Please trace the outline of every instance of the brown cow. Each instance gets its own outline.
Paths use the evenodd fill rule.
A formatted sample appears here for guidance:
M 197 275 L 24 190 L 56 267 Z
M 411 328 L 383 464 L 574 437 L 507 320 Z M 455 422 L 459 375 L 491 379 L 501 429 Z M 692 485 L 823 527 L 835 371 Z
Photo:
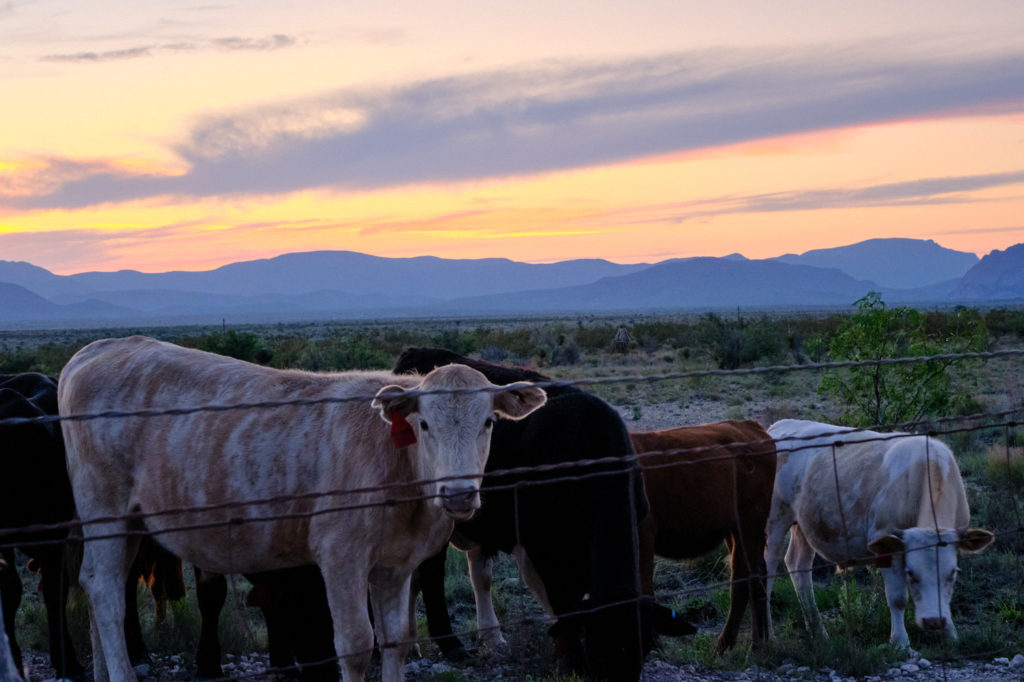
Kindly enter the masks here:
M 648 594 L 654 594 L 654 555 L 677 560 L 695 558 L 713 549 L 724 540 L 730 553 L 731 583 L 729 612 L 714 649 L 720 653 L 735 644 L 740 623 L 749 600 L 751 604 L 751 638 L 755 645 L 767 640 L 768 631 L 768 607 L 765 582 L 765 527 L 770 511 L 776 464 L 776 451 L 769 435 L 757 422 L 748 420 L 723 422 L 630 434 L 636 451 L 641 454 L 640 463 L 651 511 L 639 528 L 640 572 L 643 590 Z
M 62 371 L 57 401 L 62 416 L 119 411 L 159 410 L 302 399 L 317 403 L 265 409 L 202 410 L 177 415 L 63 421 L 69 474 L 78 510 L 84 524 L 85 547 L 80 581 L 90 600 L 96 680 L 135 681 L 123 634 L 125 574 L 136 551 L 139 527 L 155 535 L 168 550 L 202 569 L 216 573 L 256 572 L 315 563 L 325 575 L 336 650 L 346 682 L 363 679 L 373 642 L 365 595 L 371 593 L 378 639 L 382 644 L 382 679 L 403 680 L 410 578 L 415 567 L 449 537 L 455 519 L 469 519 L 480 504 L 479 491 L 496 416 L 523 418 L 546 401 L 544 391 L 525 382 L 499 388 L 463 364 L 447 366 L 423 376 L 373 372 L 316 373 L 277 370 L 141 337 L 97 341 L 80 350 Z

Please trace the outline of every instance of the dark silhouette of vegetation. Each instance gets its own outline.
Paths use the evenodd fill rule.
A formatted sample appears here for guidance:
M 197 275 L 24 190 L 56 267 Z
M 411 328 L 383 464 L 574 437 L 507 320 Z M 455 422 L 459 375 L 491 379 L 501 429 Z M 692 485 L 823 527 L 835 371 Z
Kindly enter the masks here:
M 879 356 L 852 349 L 851 319 L 857 318 L 857 328 L 868 324 L 860 307 L 854 314 L 732 314 L 709 313 L 698 316 L 641 316 L 630 319 L 581 317 L 576 319 L 538 320 L 523 319 L 471 325 L 464 321 L 421 321 L 374 323 L 336 323 L 262 325 L 229 329 L 181 327 L 60 332 L 0 332 L 0 372 L 37 371 L 55 375 L 78 349 L 95 339 L 137 333 L 270 366 L 321 371 L 390 367 L 394 358 L 409 346 L 442 346 L 460 353 L 511 364 L 544 367 L 598 362 L 608 354 L 619 326 L 625 327 L 632 340 L 627 353 L 671 358 L 688 368 L 714 367 L 726 369 L 777 364 L 799 364 L 837 359 L 875 359 Z M 903 307 L 884 311 L 898 333 L 883 350 L 887 358 L 937 348 L 947 351 L 993 343 L 1012 345 L 1024 338 L 1024 310 L 1004 308 L 981 311 L 965 307 L 925 312 Z
M 182 344 L 202 350 L 259 364 L 268 364 L 273 357 L 273 353 L 259 336 L 252 333 L 230 330 L 223 333 L 217 333 L 183 340 Z

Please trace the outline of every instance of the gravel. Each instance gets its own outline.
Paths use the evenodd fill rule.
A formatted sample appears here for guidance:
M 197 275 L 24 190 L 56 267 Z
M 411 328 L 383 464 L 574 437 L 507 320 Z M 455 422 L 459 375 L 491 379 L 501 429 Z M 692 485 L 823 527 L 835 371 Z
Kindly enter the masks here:
M 641 682 L 676 682 L 683 680 L 698 682 L 717 682 L 729 680 L 776 682 L 800 680 L 830 682 L 879 682 L 898 679 L 919 682 L 935 680 L 958 682 L 974 681 L 989 682 L 1024 679 L 1024 655 L 1018 654 L 1012 657 L 999 657 L 987 662 L 974 662 L 946 664 L 915 658 L 882 674 L 859 678 L 841 675 L 828 668 L 814 669 L 785 663 L 774 670 L 752 668 L 742 671 L 712 670 L 695 664 L 673 665 L 652 655 L 644 666 Z M 410 682 L 427 682 L 457 671 L 468 682 L 523 680 L 526 676 L 517 656 L 507 653 L 479 655 L 466 664 L 454 664 L 430 658 L 415 659 L 406 666 L 406 679 Z M 153 662 L 140 675 L 141 682 L 179 682 L 194 678 L 183 654 L 153 655 Z M 232 679 L 267 679 L 263 674 L 269 664 L 267 655 L 260 652 L 239 656 L 225 655 L 224 674 Z M 24 653 L 32 681 L 52 678 L 53 673 L 45 653 L 29 650 Z M 379 679 L 379 670 L 372 667 L 369 679 Z M 548 673 L 539 671 L 530 674 L 534 677 Z

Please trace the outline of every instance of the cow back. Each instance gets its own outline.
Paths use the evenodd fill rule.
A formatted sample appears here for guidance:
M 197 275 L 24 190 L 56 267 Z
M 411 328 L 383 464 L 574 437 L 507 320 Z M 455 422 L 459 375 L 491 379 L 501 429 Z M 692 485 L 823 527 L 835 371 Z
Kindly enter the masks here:
M 373 488 L 423 479 L 413 447 L 397 451 L 390 442 L 387 425 L 367 400 L 345 401 L 348 396 L 373 396 L 382 386 L 404 381 L 412 388 L 417 381 L 382 372 L 324 374 L 277 370 L 139 337 L 93 342 L 70 361 L 61 378 L 60 406 L 69 413 L 183 410 L 178 414 L 71 422 L 65 426 L 69 445 L 69 468 L 74 488 L 90 491 L 78 501 L 83 519 L 138 510 L 150 515 L 144 524 L 168 549 L 207 570 L 223 573 L 266 570 L 313 561 L 311 538 L 320 524 L 370 536 L 373 528 L 417 528 L 415 520 L 382 524 L 381 519 L 414 514 L 413 504 L 391 508 L 378 505 L 385 493 L 369 492 L 311 498 L 308 493 Z M 268 401 L 286 403 L 273 409 L 194 410 L 202 406 L 234 405 Z M 319 509 L 352 505 L 340 524 L 338 514 L 315 514 Z M 349 537 L 350 542 L 387 543 L 387 537 Z M 275 499 L 268 503 L 215 507 L 260 499 Z M 325 401 L 321 404 L 293 404 L 296 400 Z M 167 530 L 200 526 L 179 533 Z
M 753 420 L 731 421 L 630 434 L 637 453 L 651 510 L 650 524 L 656 524 L 655 551 L 659 556 L 677 559 L 694 558 L 718 546 L 724 537 L 734 537 L 747 527 L 764 529 L 769 514 L 776 467 L 776 450 L 771 437 L 760 424 Z

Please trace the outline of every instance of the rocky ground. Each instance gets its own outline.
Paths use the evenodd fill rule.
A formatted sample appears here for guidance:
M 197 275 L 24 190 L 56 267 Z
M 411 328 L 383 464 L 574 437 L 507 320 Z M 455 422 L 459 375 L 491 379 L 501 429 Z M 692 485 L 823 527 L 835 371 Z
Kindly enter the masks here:
M 653 655 L 644 666 L 641 682 L 676 682 L 684 680 L 698 682 L 742 681 L 789 682 L 796 680 L 839 682 L 859 680 L 854 677 L 845 677 L 827 668 L 814 670 L 786 663 L 773 670 L 752 668 L 742 671 L 713 670 L 695 665 L 672 665 Z M 1019 654 L 1011 658 L 996 658 L 991 661 L 943 664 L 920 659 L 913 659 L 880 675 L 858 678 L 866 682 L 901 679 L 910 682 L 944 681 L 963 682 L 971 681 L 990 682 L 1024 679 L 1024 655 Z M 456 665 L 430 658 L 417 659 L 406 666 L 406 678 L 411 682 L 432 682 L 440 680 L 474 682 L 537 679 L 538 672 L 524 673 L 521 658 L 506 653 L 479 656 L 469 663 Z M 184 654 L 154 656 L 153 665 L 139 671 L 142 682 L 176 682 L 192 679 Z M 267 679 L 268 658 L 265 654 L 255 653 L 242 656 L 227 655 L 224 667 L 225 680 L 254 680 Z M 49 679 L 53 674 L 45 654 L 29 651 L 26 657 L 31 680 Z M 379 679 L 379 670 L 373 669 L 369 679 Z

